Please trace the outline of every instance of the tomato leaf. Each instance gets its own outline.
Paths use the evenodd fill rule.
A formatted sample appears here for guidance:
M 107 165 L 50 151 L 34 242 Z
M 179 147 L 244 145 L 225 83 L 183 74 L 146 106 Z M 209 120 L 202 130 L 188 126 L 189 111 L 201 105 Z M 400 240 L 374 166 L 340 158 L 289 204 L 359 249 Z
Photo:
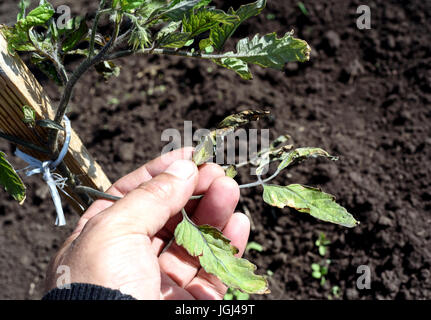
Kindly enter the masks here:
M 259 14 L 265 8 L 266 4 L 266 0 L 258 0 L 258 1 L 248 4 L 242 6 L 235 12 L 231 7 L 228 12 L 228 13 L 239 17 L 239 19 L 232 24 L 226 24 L 217 26 L 211 29 L 210 38 L 217 50 L 222 50 L 226 41 L 230 38 L 240 25 L 246 20 L 250 18 Z
M 263 199 L 267 204 L 281 208 L 286 206 L 294 208 L 298 211 L 308 213 L 318 219 L 351 228 L 356 226 L 360 223 L 355 220 L 353 216 L 344 208 L 335 202 L 335 197 L 329 194 L 323 192 L 319 189 L 296 184 L 286 186 L 268 185 L 264 185 Z
M 204 32 L 221 24 L 228 24 L 233 25 L 236 21 L 240 21 L 238 16 L 228 14 L 221 10 L 212 8 L 201 8 L 197 10 L 193 10 L 190 14 L 185 16 L 183 20 L 183 31 L 190 33 L 192 38 Z
M 268 111 L 246 110 L 229 116 L 224 119 L 219 123 L 217 127 L 218 129 L 231 128 L 236 128 L 240 126 L 242 126 L 252 121 L 256 121 L 260 119 L 261 117 L 265 117 L 271 113 Z
M 51 4 L 45 1 L 43 1 L 40 5 L 28 13 L 28 14 L 25 18 L 25 19 L 20 20 L 19 23 L 28 30 L 30 28 L 36 26 L 43 25 L 49 21 L 54 14 L 55 12 Z
M 324 150 L 320 148 L 313 148 L 307 147 L 305 148 L 298 148 L 290 152 L 282 154 L 278 159 L 282 160 L 277 169 L 279 171 L 296 162 L 309 158 L 325 157 L 335 161 L 339 159 L 338 158 L 330 155 L 329 153 Z
M 205 136 L 202 140 L 201 142 L 196 148 L 193 154 L 193 160 L 196 165 L 199 166 L 207 162 L 213 158 L 214 152 L 214 143 L 211 137 L 209 136 Z
M 31 126 L 33 126 L 35 123 L 35 113 L 34 109 L 28 106 L 29 105 L 25 105 L 22 107 L 23 115 L 23 122 Z
M 225 171 L 226 176 L 232 178 L 233 178 L 237 175 L 237 171 L 235 165 L 230 165 Z
M 7 161 L 6 156 L 3 152 L 0 152 L 0 185 L 4 187 L 7 192 L 12 195 L 13 198 L 21 204 L 23 203 L 26 197 L 26 188 L 21 179 L 16 172 L 10 163 Z
M 239 59 L 235 58 L 222 58 L 218 59 L 213 59 L 213 63 L 214 62 L 220 66 L 234 71 L 243 79 L 246 80 L 251 80 L 253 77 L 250 71 L 247 63 Z
M 159 40 L 159 43 L 161 47 L 172 48 L 180 48 L 186 45 L 190 38 L 191 34 L 187 32 L 175 32 L 166 35 Z
M 236 52 L 229 52 L 223 55 L 224 58 L 234 58 L 263 67 L 268 67 L 281 70 L 287 62 L 299 61 L 300 62 L 308 61 L 311 50 L 306 41 L 292 37 L 293 31 L 280 38 L 274 33 L 263 36 L 255 35 L 251 40 L 248 38 L 241 39 L 237 44 L 236 48 Z
M 197 226 L 188 219 L 183 211 L 183 219 L 181 223 L 177 225 L 174 235 L 177 244 L 184 247 L 191 256 L 198 257 L 202 268 L 207 272 L 216 276 L 226 285 L 230 287 L 239 289 L 244 292 L 248 293 L 259 294 L 269 293 L 266 277 L 255 274 L 256 266 L 247 260 L 235 257 L 239 250 L 230 244 L 230 240 L 225 237 L 222 232 L 208 225 Z

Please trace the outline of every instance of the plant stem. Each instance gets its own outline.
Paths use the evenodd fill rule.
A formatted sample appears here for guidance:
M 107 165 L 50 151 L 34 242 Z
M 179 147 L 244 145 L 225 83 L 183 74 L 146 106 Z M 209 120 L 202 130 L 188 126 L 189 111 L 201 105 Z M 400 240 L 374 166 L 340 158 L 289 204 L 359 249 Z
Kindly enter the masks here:
M 99 199 L 105 199 L 115 201 L 122 199 L 121 197 L 117 197 L 112 195 L 107 194 L 98 190 L 89 187 L 83 186 L 76 186 L 75 189 L 76 192 L 80 194 L 87 194 L 95 197 Z
M 44 154 L 50 154 L 50 151 L 34 144 L 21 139 L 14 136 L 9 135 L 2 132 L 0 132 L 0 137 L 18 145 L 20 145 L 22 146 Z
M 128 56 L 139 53 L 142 54 L 148 54 L 169 55 L 197 58 L 204 59 L 218 59 L 227 57 L 226 54 L 205 54 L 198 52 L 179 51 L 175 49 L 153 48 L 148 48 L 138 51 L 132 50 L 130 49 L 116 52 L 106 56 L 106 60 L 112 60 Z M 233 58 L 237 58 L 237 56 L 232 56 Z
M 240 185 L 239 188 L 241 189 L 254 187 L 262 185 L 272 180 L 276 177 L 277 177 L 279 173 L 278 169 L 273 175 L 268 178 L 264 180 L 261 179 L 259 175 L 259 180 L 255 182 L 247 184 Z
M 97 29 L 97 28 L 101 14 L 102 14 L 103 7 L 105 6 L 106 0 L 101 0 L 99 4 L 99 7 L 96 13 L 96 15 L 94 19 L 91 31 L 91 35 L 89 45 L 89 58 L 93 57 L 94 51 L 95 40 Z
M 60 124 L 64 116 L 72 94 L 75 85 L 82 75 L 91 67 L 100 62 L 104 60 L 105 55 L 108 51 L 113 43 L 113 39 L 111 39 L 102 49 L 97 55 L 92 58 L 89 58 L 83 61 L 72 75 L 66 85 L 63 92 L 54 120 L 58 124 Z M 58 130 L 51 130 L 49 136 L 49 144 L 50 148 L 54 154 L 57 152 L 58 146 Z

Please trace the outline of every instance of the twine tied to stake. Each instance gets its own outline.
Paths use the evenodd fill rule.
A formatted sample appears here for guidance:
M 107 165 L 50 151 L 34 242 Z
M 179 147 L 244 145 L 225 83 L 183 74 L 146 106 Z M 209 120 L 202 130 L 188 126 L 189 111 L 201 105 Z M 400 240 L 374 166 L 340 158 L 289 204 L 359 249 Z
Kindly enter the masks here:
M 44 179 L 47 184 L 56 209 L 57 215 L 55 226 L 64 226 L 66 223 L 58 189 L 59 189 L 69 197 L 71 197 L 67 192 L 63 190 L 67 179 L 56 173 L 52 173 L 63 160 L 68 150 L 71 137 L 71 129 L 70 120 L 64 115 L 65 129 L 65 141 L 57 159 L 55 161 L 49 160 L 43 162 L 25 153 L 18 149 L 16 150 L 15 155 L 30 165 L 22 170 L 26 170 L 26 176 L 31 176 L 35 174 L 42 174 Z

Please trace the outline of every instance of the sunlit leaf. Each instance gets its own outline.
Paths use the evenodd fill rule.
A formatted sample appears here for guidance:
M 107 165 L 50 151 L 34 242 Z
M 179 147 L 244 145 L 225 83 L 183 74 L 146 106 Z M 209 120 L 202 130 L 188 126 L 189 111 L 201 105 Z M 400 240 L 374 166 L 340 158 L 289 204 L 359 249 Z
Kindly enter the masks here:
M 133 48 L 134 50 L 143 49 L 148 46 L 149 46 L 150 42 L 150 35 L 148 29 L 139 25 L 140 24 L 136 24 L 132 30 L 132 31 L 131 35 L 129 39 L 129 43 Z
M 178 29 L 181 25 L 181 21 L 176 21 L 178 22 L 170 22 L 166 25 L 158 32 L 156 36 L 156 40 L 158 41 L 161 39 L 178 30 Z
M 257 154 L 255 158 L 250 161 L 253 165 L 257 166 L 256 171 L 256 175 L 262 175 L 265 168 L 272 162 L 282 160 L 285 155 L 294 146 L 290 145 L 282 145 L 290 139 L 290 136 L 286 135 L 282 135 L 273 141 L 268 148 L 262 150 Z
M 166 35 L 159 40 L 159 43 L 161 47 L 170 48 L 180 48 L 184 46 L 188 42 L 190 37 L 190 33 L 179 32 L 175 32 Z
M 112 77 L 118 77 L 120 73 L 120 67 L 116 66 L 112 61 L 105 61 L 101 63 L 100 63 L 95 66 L 96 71 L 101 74 L 104 78 L 105 80 L 109 80 Z
M 67 52 L 75 48 L 80 42 L 84 40 L 87 35 L 88 35 L 89 29 L 86 23 L 85 19 L 70 19 L 65 29 L 61 29 L 60 34 L 64 36 L 65 40 L 63 41 L 62 46 L 63 51 Z
M 185 14 L 203 1 L 199 0 L 174 0 L 169 3 L 169 4 L 166 11 L 163 12 L 163 16 L 167 16 L 168 17 L 173 21 L 179 21 L 183 19 Z
M 55 12 L 52 6 L 52 5 L 47 2 L 44 2 L 44 3 L 40 5 L 28 13 L 25 19 L 20 20 L 19 23 L 23 26 L 28 29 L 35 26 L 43 25 L 49 21 L 54 14 Z
M 334 160 L 338 160 L 338 158 L 330 155 L 329 153 L 324 150 L 320 148 L 314 148 L 306 147 L 304 148 L 298 148 L 288 153 L 283 154 L 280 160 L 282 160 L 278 167 L 279 171 L 296 162 L 309 158 L 325 157 Z
M 242 6 L 235 12 L 231 7 L 228 12 L 229 14 L 238 16 L 240 18 L 232 24 L 227 24 L 221 25 L 211 29 L 210 38 L 215 46 L 218 50 L 222 50 L 226 41 L 230 38 L 240 25 L 246 20 L 250 18 L 259 14 L 263 10 L 266 5 L 266 0 L 258 0 L 258 1 L 248 4 Z
M 193 160 L 196 165 L 199 166 L 207 162 L 213 158 L 214 152 L 214 143 L 211 137 L 209 136 L 205 136 L 201 142 L 196 148 L 193 154 Z
M 125 11 L 131 11 L 138 8 L 143 5 L 146 1 L 147 0 L 121 0 L 120 3 L 121 4 L 121 8 Z
M 244 125 L 252 121 L 256 121 L 263 117 L 264 117 L 270 114 L 270 112 L 268 111 L 246 110 L 229 116 L 219 123 L 217 127 L 218 129 L 227 128 L 236 128 L 240 126 Z
M 248 243 L 246 247 L 246 251 L 255 250 L 253 251 L 262 252 L 263 250 L 263 246 L 256 242 L 252 241 Z
M 296 61 L 303 62 L 309 60 L 310 53 L 311 49 L 305 41 L 292 37 L 292 31 L 280 38 L 274 33 L 263 36 L 256 35 L 251 40 L 248 38 L 241 39 L 237 44 L 236 48 L 236 52 L 229 52 L 223 55 L 227 58 L 236 58 L 248 63 L 256 64 L 262 67 L 268 67 L 280 70 L 282 70 L 286 63 Z
M 244 259 L 235 257 L 239 250 L 231 245 L 229 240 L 223 236 L 222 232 L 208 225 L 198 226 L 194 225 L 190 220 L 183 218 L 183 221 L 179 224 L 175 230 L 175 239 L 177 244 L 184 247 L 191 256 L 198 257 L 200 264 L 205 271 L 216 276 L 226 285 L 230 287 L 239 289 L 247 293 L 262 294 L 269 293 L 266 277 L 255 274 L 256 266 Z
M 240 19 L 238 16 L 228 14 L 220 10 L 212 8 L 201 8 L 197 10 L 193 10 L 190 14 L 185 16 L 183 20 L 183 31 L 191 33 L 191 37 L 194 37 L 212 28 L 221 24 L 233 24 Z
M 57 85 L 61 86 L 62 84 L 56 69 L 52 62 L 44 57 L 41 56 L 35 53 L 32 53 L 30 61 L 35 65 L 49 78 L 54 81 Z
M 250 71 L 247 63 L 239 59 L 233 58 L 221 58 L 219 59 L 213 59 L 214 62 L 220 66 L 235 71 L 242 79 L 247 80 L 251 80 L 253 77 Z
M 21 179 L 16 172 L 10 163 L 7 161 L 6 156 L 3 152 L 0 152 L 0 185 L 4 187 L 7 192 L 12 195 L 13 198 L 21 204 L 23 203 L 26 197 L 26 188 Z
M 268 185 L 264 185 L 264 192 L 263 197 L 264 201 L 270 205 L 282 208 L 286 206 L 293 208 L 300 212 L 308 213 L 318 219 L 347 227 L 354 227 L 359 224 L 347 210 L 335 202 L 335 197 L 329 194 L 323 192 L 319 189 L 296 184 L 286 186 Z
M 27 105 L 25 105 L 22 107 L 23 115 L 23 122 L 31 126 L 33 126 L 35 123 L 35 110 Z
M 25 18 L 26 12 L 26 10 L 29 6 L 31 1 L 29 0 L 20 0 L 19 5 L 18 5 L 20 10 L 17 16 L 17 21 L 19 21 Z
M 237 171 L 235 165 L 230 165 L 225 171 L 226 176 L 232 178 L 233 178 L 237 175 Z

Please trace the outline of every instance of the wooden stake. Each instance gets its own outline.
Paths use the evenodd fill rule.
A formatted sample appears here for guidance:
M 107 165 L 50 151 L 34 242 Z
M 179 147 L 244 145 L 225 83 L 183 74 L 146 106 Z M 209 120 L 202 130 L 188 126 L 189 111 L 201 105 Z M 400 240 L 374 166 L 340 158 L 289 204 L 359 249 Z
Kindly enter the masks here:
M 36 120 L 41 119 L 53 119 L 55 115 L 55 109 L 52 105 L 49 98 L 34 76 L 19 57 L 18 55 L 12 56 L 8 53 L 6 40 L 0 31 L 0 130 L 5 133 L 22 139 L 42 147 L 47 148 L 43 143 L 47 140 L 47 130 L 40 127 L 35 128 L 39 136 L 43 138 L 43 142 L 39 139 L 32 129 L 22 122 L 23 115 L 22 106 L 27 105 L 34 109 L 36 114 Z M 77 134 L 72 129 L 69 150 L 64 161 L 73 174 L 75 174 L 84 185 L 103 191 L 106 191 L 111 185 L 109 180 L 101 168 L 97 163 L 88 153 Z M 46 155 L 23 147 L 19 147 L 26 153 L 41 160 L 48 160 Z M 74 201 L 65 197 L 76 210 L 81 211 Z M 66 191 L 76 199 L 79 199 L 70 189 Z

